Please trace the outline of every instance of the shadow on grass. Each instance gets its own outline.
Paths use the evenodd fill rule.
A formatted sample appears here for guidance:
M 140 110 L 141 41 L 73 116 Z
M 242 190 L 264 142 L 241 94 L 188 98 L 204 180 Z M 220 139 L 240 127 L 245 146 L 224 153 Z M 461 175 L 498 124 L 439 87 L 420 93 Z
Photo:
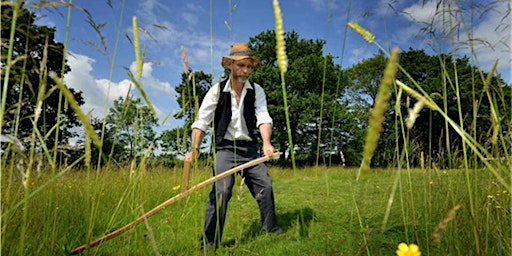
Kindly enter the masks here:
M 296 210 L 283 213 L 278 213 L 277 216 L 278 225 L 282 228 L 284 234 L 285 233 L 292 229 L 297 230 L 300 237 L 309 237 L 309 230 L 311 222 L 316 219 L 313 209 L 307 207 L 305 208 Z M 259 220 L 253 222 L 249 227 L 243 234 L 240 241 L 238 243 L 245 243 L 250 241 L 259 236 L 267 234 L 266 232 L 262 230 L 261 224 Z M 222 243 L 223 246 L 230 247 L 235 246 L 238 242 L 234 239 L 231 239 Z M 277 235 L 275 234 L 269 234 L 272 235 Z

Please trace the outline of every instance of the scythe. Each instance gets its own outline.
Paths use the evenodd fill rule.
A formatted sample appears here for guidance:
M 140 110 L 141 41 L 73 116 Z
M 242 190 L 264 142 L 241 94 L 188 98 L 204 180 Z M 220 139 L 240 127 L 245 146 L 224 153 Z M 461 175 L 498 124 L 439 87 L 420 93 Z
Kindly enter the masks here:
M 221 174 L 212 177 L 186 190 L 162 203 L 151 210 L 147 212 L 135 220 L 116 230 L 93 241 L 77 247 L 70 252 L 73 254 L 77 254 L 85 250 L 96 246 L 121 234 L 129 230 L 146 219 L 150 217 L 166 207 L 188 196 L 194 192 L 223 178 L 224 178 L 241 170 L 251 167 L 280 156 L 283 153 L 279 152 L 275 152 L 273 156 L 264 156 L 241 165 L 235 167 Z M 188 177 L 184 177 L 182 183 L 186 181 L 188 186 Z M 190 171 L 190 161 L 188 165 Z M 187 168 L 187 163 L 185 163 L 185 168 Z

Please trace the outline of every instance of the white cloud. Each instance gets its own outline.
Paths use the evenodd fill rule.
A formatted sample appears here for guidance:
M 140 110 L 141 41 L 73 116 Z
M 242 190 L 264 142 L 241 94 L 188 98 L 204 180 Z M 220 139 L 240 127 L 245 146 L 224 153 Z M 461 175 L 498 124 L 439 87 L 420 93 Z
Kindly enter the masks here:
M 164 82 L 159 80 L 153 76 L 153 70 L 152 63 L 144 63 L 142 69 L 142 73 L 140 83 L 144 90 L 152 91 L 159 94 L 164 93 L 173 95 L 174 91 L 171 86 L 168 82 Z M 136 63 L 132 62 L 130 66 L 130 71 L 136 76 L 137 73 L 136 68 Z
M 318 11 L 327 10 L 328 5 L 328 1 L 324 0 L 307 0 L 307 3 L 308 1 L 310 6 L 313 10 Z
M 76 54 L 71 54 L 68 58 L 68 63 L 72 71 L 65 75 L 65 83 L 70 87 L 82 92 L 85 103 L 81 109 L 86 113 L 92 110 L 92 115 L 96 117 L 102 118 L 107 110 L 111 107 L 114 100 L 120 97 L 125 97 L 130 89 L 136 90 L 131 80 L 125 79 L 118 82 L 114 82 L 104 78 L 93 78 L 92 73 L 95 60 L 84 55 Z M 151 63 L 144 63 L 142 76 L 140 81 L 155 109 L 160 120 L 162 120 L 166 114 L 167 110 L 164 110 L 156 104 L 163 98 L 168 98 L 164 102 L 174 102 L 176 98 L 176 94 L 169 83 L 161 81 L 153 76 L 153 69 Z M 135 73 L 135 63 L 130 66 L 131 71 Z
M 396 2 L 393 0 L 379 0 L 375 10 L 377 17 L 387 17 L 394 14 L 394 9 L 396 8 L 397 2 Z
M 416 4 L 404 9 L 403 12 L 406 15 L 404 16 L 410 19 L 410 20 L 422 23 L 428 23 L 432 22 L 437 11 L 437 2 L 433 1 L 426 1 L 428 2 L 424 2 Z
M 181 14 L 181 18 L 185 21 L 185 23 L 193 26 L 197 25 L 199 22 L 199 17 L 198 19 L 197 14 L 190 12 L 185 12 Z
M 504 13 L 498 12 L 491 12 L 486 19 L 475 26 L 472 33 L 473 35 L 474 43 L 477 57 L 479 62 L 483 65 L 489 67 L 497 60 L 499 60 L 499 67 L 506 69 L 510 68 L 511 54 L 509 42 L 511 33 L 510 28 L 504 29 L 499 27 L 504 23 L 509 25 L 511 22 L 511 18 L 509 17 L 504 21 L 500 20 L 504 17 Z M 465 35 L 464 40 L 467 40 L 468 37 Z M 508 79 L 510 80 L 510 69 Z
M 312 9 L 317 12 L 326 12 L 330 9 L 331 12 L 333 12 L 339 8 L 340 6 L 335 2 L 337 1 L 321 0 L 306 0 L 306 1 L 311 8 Z M 281 8 L 283 8 L 284 4 L 280 2 Z
M 447 41 L 446 46 L 451 46 L 450 38 L 454 38 L 459 56 L 469 56 L 478 60 L 475 64 L 485 71 L 489 71 L 496 60 L 499 60 L 499 71 L 506 82 L 512 82 L 510 69 L 511 59 L 511 52 L 510 45 L 511 33 L 508 27 L 511 23 L 510 14 L 507 17 L 508 3 L 504 2 L 482 3 L 482 5 L 490 7 L 493 4 L 493 8 L 480 9 L 474 6 L 467 7 L 454 5 L 450 6 L 437 6 L 437 1 L 429 1 L 412 5 L 402 10 L 402 16 L 411 21 L 416 22 L 407 28 L 403 28 L 402 35 L 408 31 L 409 35 L 414 30 L 429 24 L 429 29 L 439 37 L 445 34 Z M 460 26 L 454 27 L 456 30 L 449 34 L 448 21 L 452 24 L 460 24 Z M 445 14 L 443 18 L 443 12 L 449 12 L 457 15 L 451 16 Z M 469 31 L 465 28 L 468 27 Z
M 158 16 L 155 13 L 159 11 L 167 11 L 169 10 L 168 5 L 170 5 L 166 2 L 162 2 L 159 0 L 143 0 L 139 2 L 139 11 L 147 15 L 143 16 L 146 18 L 150 18 L 154 20 L 156 20 Z
M 98 117 L 102 117 L 107 109 L 110 107 L 114 99 L 126 96 L 131 82 L 124 80 L 118 83 L 111 82 L 107 79 L 95 79 L 91 74 L 95 60 L 83 55 L 71 53 L 68 58 L 68 64 L 72 70 L 65 75 L 64 82 L 70 87 L 82 92 L 85 103 L 82 107 L 82 110 L 86 113 L 93 110 L 92 115 Z M 106 109 L 104 104 L 108 104 Z
M 371 58 L 374 54 L 369 48 L 367 44 L 363 44 L 358 47 L 356 47 L 352 49 L 348 59 L 348 65 L 350 66 L 354 65 L 358 63 L 362 60 L 364 59 Z

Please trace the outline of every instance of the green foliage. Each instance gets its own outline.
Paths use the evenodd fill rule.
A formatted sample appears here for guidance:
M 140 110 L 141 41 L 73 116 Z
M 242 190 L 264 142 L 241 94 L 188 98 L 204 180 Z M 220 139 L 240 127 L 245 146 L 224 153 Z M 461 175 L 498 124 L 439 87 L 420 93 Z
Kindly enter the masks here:
M 178 94 L 177 101 L 180 106 L 180 111 L 173 116 L 178 119 L 182 119 L 185 124 L 181 127 L 177 127 L 171 130 L 164 131 L 159 138 L 160 145 L 164 151 L 178 155 L 183 155 L 188 151 L 190 143 L 191 127 L 192 123 L 195 121 L 197 112 L 202 101 L 207 92 L 214 85 L 213 76 L 202 71 L 194 72 L 190 70 L 187 72 L 182 74 L 182 80 L 180 84 L 175 87 L 176 93 Z M 205 136 L 204 140 L 207 140 L 209 136 Z
M 153 115 L 148 107 L 142 103 L 142 99 L 129 97 L 125 98 L 120 97 L 116 100 L 114 100 L 113 105 L 110 109 L 105 121 L 106 123 L 106 130 L 110 130 L 112 135 L 115 137 L 116 143 L 121 145 L 124 151 L 118 160 L 123 161 L 128 161 L 133 159 L 137 156 L 141 156 L 151 146 L 155 144 L 156 138 L 156 133 L 152 128 L 158 124 L 158 118 Z
M 165 152 L 176 155 L 184 155 L 190 148 L 189 143 L 190 145 L 190 134 L 185 132 L 186 128 L 179 127 L 169 130 L 163 131 L 158 140 L 160 144 L 161 149 Z
M 103 120 L 96 118 L 92 118 L 92 125 L 97 136 L 102 139 L 102 145 L 101 150 L 91 144 L 91 162 L 94 166 L 98 164 L 103 165 L 110 163 L 122 164 L 134 160 L 138 162 L 145 153 L 147 149 L 156 147 L 157 139 L 156 133 L 153 128 L 158 125 L 158 120 L 147 106 L 143 104 L 140 98 L 135 99 L 131 97 L 124 99 L 120 97 L 114 101 L 113 105 L 109 110 L 107 117 Z M 70 150 L 71 155 L 68 161 L 74 161 L 82 156 L 87 142 L 82 137 L 75 147 Z M 151 153 L 146 161 L 158 161 Z
M 91 146 L 91 157 L 92 155 L 91 163 L 96 166 L 99 163 L 105 164 L 111 161 L 119 161 L 125 157 L 125 145 L 118 143 L 115 129 L 105 129 L 102 135 L 102 131 L 105 124 L 101 119 L 93 118 L 92 123 L 96 133 L 99 137 L 103 135 L 102 140 L 102 145 L 101 152 L 97 147 Z M 80 151 L 83 152 L 83 150 Z
M 207 74 L 202 71 L 194 72 L 190 71 L 187 73 L 183 73 L 181 83 L 175 87 L 176 93 L 178 94 L 177 101 L 181 108 L 180 112 L 173 116 L 178 119 L 183 119 L 185 123 L 185 126 L 189 127 L 194 121 L 196 117 L 196 110 L 195 108 L 196 104 L 199 105 L 206 94 L 208 89 L 212 87 L 214 83 L 212 75 Z
M 150 163 L 150 165 L 155 167 L 172 168 L 176 166 L 179 162 L 183 162 L 177 159 L 176 160 L 175 154 L 171 154 L 163 153 L 156 156 L 154 158 Z
M 446 106 L 446 114 L 454 120 L 459 120 L 459 114 L 463 117 L 462 127 L 471 134 L 478 135 L 477 141 L 483 145 L 491 145 L 489 130 L 491 130 L 490 109 L 492 105 L 484 95 L 483 81 L 478 74 L 478 68 L 472 65 L 467 57 L 454 59 L 447 55 L 441 54 L 433 56 L 429 56 L 422 50 L 411 49 L 400 54 L 400 64 L 407 73 L 400 72 L 397 76 L 397 80 L 411 82 L 411 78 L 440 106 Z M 443 167 L 449 164 L 448 159 L 454 160 L 447 153 L 462 150 L 462 140 L 452 129 L 446 130 L 444 118 L 440 113 L 434 112 L 426 108 L 420 111 L 413 128 L 403 133 L 398 121 L 408 117 L 408 109 L 412 109 L 415 102 L 405 95 L 398 99 L 396 89 L 390 102 L 391 107 L 385 116 L 384 126 L 378 148 L 372 163 L 377 166 L 386 166 L 398 163 L 396 147 L 406 147 L 404 141 L 407 136 L 411 156 L 410 163 L 418 167 L 421 163 L 421 154 L 424 154 L 425 160 L 429 162 L 435 162 Z M 363 61 L 346 70 L 346 74 L 350 81 L 352 91 L 357 92 L 351 95 L 353 100 L 363 103 L 367 111 L 373 102 L 378 85 L 385 63 L 385 57 L 380 53 L 371 58 Z M 495 106 L 502 115 L 499 123 L 505 124 L 510 121 L 511 106 L 507 102 L 511 100 L 511 92 L 501 79 L 494 75 L 490 86 L 493 97 L 500 102 Z M 496 155 L 502 154 L 504 149 L 497 146 Z M 394 107 L 398 100 L 400 108 L 398 113 Z M 459 87 L 459 97 L 456 93 L 455 82 Z M 502 132 L 507 133 L 508 127 L 504 124 Z M 458 100 L 461 104 L 459 112 Z M 489 75 L 483 71 L 484 76 Z
M 328 155 L 333 151 L 343 150 L 350 144 L 346 143 L 355 137 L 347 128 L 347 123 L 352 123 L 349 112 L 342 100 L 342 93 L 337 92 L 338 79 L 341 71 L 340 67 L 334 63 L 333 56 L 323 54 L 324 41 L 300 39 L 296 32 L 286 32 L 285 36 L 288 59 L 288 69 L 286 76 L 288 110 L 290 114 L 290 125 L 292 137 L 297 154 L 316 155 L 316 140 L 318 142 L 319 126 L 322 130 L 320 142 L 322 155 Z M 261 62 L 251 75 L 251 79 L 261 85 L 266 90 L 268 107 L 274 122 L 273 135 L 273 142 L 276 147 L 283 151 L 289 148 L 288 143 L 280 78 L 276 62 L 275 47 L 275 36 L 274 31 L 265 31 L 250 39 L 250 44 L 256 55 L 261 58 Z M 320 110 L 321 100 L 325 106 L 322 120 L 320 120 Z M 339 91 L 343 91 L 347 81 L 342 80 Z M 325 82 L 325 95 L 323 100 L 321 96 L 323 82 Z M 331 130 L 334 135 L 331 141 Z M 325 81 L 323 75 L 325 67 Z
M 7 95 L 1 95 L 6 101 L 3 115 L 2 134 L 10 134 L 22 141 L 32 134 L 34 117 L 36 110 L 36 102 L 41 99 L 43 103 L 41 114 L 36 126 L 45 137 L 46 148 L 52 149 L 55 144 L 66 144 L 68 140 L 77 134 L 71 129 L 80 125 L 78 118 L 71 108 L 67 108 L 65 102 L 60 96 L 53 80 L 47 76 L 50 71 L 62 75 L 70 71 L 69 65 L 63 67 L 64 49 L 64 44 L 55 41 L 55 29 L 44 26 L 35 25 L 35 15 L 23 6 L 19 9 L 13 41 L 9 40 L 13 14 L 13 5 L 2 5 L 1 12 L 1 61 L 4 65 L 7 58 L 9 45 L 13 47 L 12 60 L 7 86 Z M 69 88 L 79 106 L 84 104 L 82 93 Z M 4 71 L 6 67 L 2 65 L 1 85 L 5 85 Z M 55 132 L 59 132 L 59 141 L 55 141 Z M 39 98 L 40 93 L 45 96 Z M 61 123 L 57 123 L 60 118 Z

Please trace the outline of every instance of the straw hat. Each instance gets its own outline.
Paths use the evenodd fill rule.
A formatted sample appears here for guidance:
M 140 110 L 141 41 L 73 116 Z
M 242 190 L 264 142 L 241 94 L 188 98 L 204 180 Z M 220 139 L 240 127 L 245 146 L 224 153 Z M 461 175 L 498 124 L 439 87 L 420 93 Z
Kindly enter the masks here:
M 227 67 L 231 64 L 230 60 L 239 60 L 247 58 L 251 58 L 253 61 L 253 67 L 255 67 L 259 64 L 260 60 L 258 57 L 254 56 L 251 50 L 246 43 L 240 42 L 232 45 L 231 47 L 229 56 L 223 56 L 222 61 L 221 63 L 223 67 Z

